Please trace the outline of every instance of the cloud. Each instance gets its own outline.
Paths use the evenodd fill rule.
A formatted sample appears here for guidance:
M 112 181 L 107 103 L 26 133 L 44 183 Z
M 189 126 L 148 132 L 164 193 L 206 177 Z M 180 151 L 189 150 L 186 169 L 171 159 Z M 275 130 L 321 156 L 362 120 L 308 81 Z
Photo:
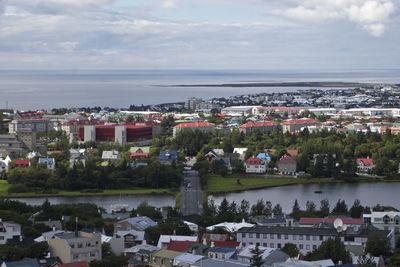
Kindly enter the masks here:
M 163 7 L 168 8 L 172 8 L 176 6 L 177 2 L 177 0 L 162 0 L 162 3 Z
M 379 37 L 385 32 L 386 26 L 390 18 L 396 9 L 396 7 L 393 0 L 310 0 L 306 0 L 304 1 L 296 0 L 297 5 L 282 9 L 278 9 L 273 13 L 295 20 L 307 22 L 320 22 L 332 20 L 346 20 L 356 24 L 374 36 Z

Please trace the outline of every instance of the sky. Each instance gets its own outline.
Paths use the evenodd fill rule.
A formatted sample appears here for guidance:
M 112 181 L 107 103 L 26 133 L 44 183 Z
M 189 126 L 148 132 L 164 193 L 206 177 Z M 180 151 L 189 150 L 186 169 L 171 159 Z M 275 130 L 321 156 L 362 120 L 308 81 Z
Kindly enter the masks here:
M 302 69 L 331 70 L 390 69 L 397 68 L 400 60 L 400 0 L 0 0 L 0 69 L 202 69 L 297 70 Z

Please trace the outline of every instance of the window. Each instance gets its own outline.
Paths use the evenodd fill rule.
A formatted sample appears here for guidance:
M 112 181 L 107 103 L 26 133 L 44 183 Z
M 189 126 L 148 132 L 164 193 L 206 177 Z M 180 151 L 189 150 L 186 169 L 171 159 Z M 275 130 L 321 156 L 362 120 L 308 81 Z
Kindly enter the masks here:
M 285 234 L 284 238 L 287 240 L 288 238 L 288 234 Z
M 75 245 L 73 244 L 71 244 L 71 248 L 75 248 Z
M 78 243 L 77 247 L 80 248 L 84 247 L 83 246 L 83 244 L 82 243 Z
M 306 245 L 306 250 L 310 250 L 310 245 Z
M 92 252 L 90 253 L 90 257 L 95 257 L 96 255 L 96 253 Z
M 273 248 L 274 248 L 274 243 L 270 243 L 270 247 Z
M 299 235 L 299 240 L 303 240 L 303 235 Z
M 253 242 L 249 242 L 250 245 L 253 245 Z
M 245 238 L 246 237 L 246 233 L 242 233 L 242 238 Z
M 321 236 L 323 235 L 319 236 L 319 240 L 322 241 L 323 241 L 323 236 Z
M 301 251 L 303 248 L 303 244 L 300 244 L 299 247 Z
M 260 238 L 260 234 L 258 233 L 256 233 L 256 238 Z
M 315 241 L 317 240 L 317 237 L 316 236 L 312 236 L 312 240 Z
M 263 246 L 266 247 L 268 246 L 267 243 L 263 243 Z
M 270 238 L 273 239 L 274 239 L 274 234 L 270 234 Z
M 74 254 L 73 257 L 75 259 L 79 259 L 79 254 Z
M 260 246 L 260 243 L 258 242 L 256 242 L 256 246 Z
M 246 246 L 246 242 L 243 242 L 243 246 L 245 247 Z
M 281 243 L 278 243 L 277 246 L 280 250 L 281 247 Z
M 281 239 L 281 234 L 277 234 L 277 239 Z
M 263 234 L 263 239 L 267 239 L 268 237 L 268 235 L 267 234 Z
M 310 235 L 306 235 L 306 240 L 310 240 Z
M 292 235 L 293 240 L 297 240 L 297 235 Z
M 253 238 L 253 234 L 251 233 L 249 233 L 249 238 Z
M 313 250 L 316 250 L 317 248 L 317 246 L 315 245 L 313 245 Z

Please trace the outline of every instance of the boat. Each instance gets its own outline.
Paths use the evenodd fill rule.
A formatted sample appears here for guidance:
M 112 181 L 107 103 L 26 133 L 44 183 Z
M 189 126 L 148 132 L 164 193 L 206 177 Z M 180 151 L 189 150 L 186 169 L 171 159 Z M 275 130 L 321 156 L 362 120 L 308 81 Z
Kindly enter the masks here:
M 319 194 L 320 194 L 324 191 L 319 190 L 315 190 L 314 193 Z

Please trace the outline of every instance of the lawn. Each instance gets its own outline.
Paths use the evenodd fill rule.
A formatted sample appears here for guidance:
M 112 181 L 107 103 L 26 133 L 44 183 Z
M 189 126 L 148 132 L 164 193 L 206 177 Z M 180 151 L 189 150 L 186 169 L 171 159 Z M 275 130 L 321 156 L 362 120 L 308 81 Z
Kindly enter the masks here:
M 208 186 L 207 193 L 216 193 L 231 192 L 240 191 L 270 187 L 281 186 L 295 184 L 327 183 L 334 182 L 333 180 L 328 178 L 318 179 L 294 178 L 282 177 L 268 177 L 268 178 L 257 176 L 246 176 L 242 177 L 236 176 L 232 176 L 222 177 L 218 175 L 209 175 L 208 182 Z M 237 184 L 237 178 L 240 178 L 240 184 Z
M 8 190 L 10 186 L 9 183 L 5 180 L 0 180 L 0 196 L 6 195 L 8 194 Z

